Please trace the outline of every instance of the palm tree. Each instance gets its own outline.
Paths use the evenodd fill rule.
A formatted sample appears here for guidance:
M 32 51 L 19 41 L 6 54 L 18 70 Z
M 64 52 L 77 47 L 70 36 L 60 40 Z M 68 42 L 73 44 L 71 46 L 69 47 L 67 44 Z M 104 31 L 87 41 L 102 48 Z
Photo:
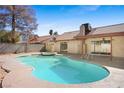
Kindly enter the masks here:
M 57 31 L 52 34 L 55 35 L 55 36 L 59 34 L 58 33 Z
M 49 34 L 52 35 L 53 35 L 53 30 L 51 30 L 53 29 L 49 30 Z

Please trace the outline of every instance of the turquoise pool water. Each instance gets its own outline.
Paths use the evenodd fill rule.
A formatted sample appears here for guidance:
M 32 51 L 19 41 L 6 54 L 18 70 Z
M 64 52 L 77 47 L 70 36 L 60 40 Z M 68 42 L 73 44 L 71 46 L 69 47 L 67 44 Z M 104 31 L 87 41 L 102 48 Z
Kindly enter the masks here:
M 108 76 L 109 74 L 109 72 L 104 68 L 100 66 L 88 63 L 87 61 L 81 61 L 73 60 L 67 57 L 63 56 L 45 56 L 37 55 L 33 55 L 31 56 L 24 56 L 16 58 L 18 59 L 25 64 L 34 68 L 35 68 L 32 72 L 33 75 L 42 80 L 48 80 L 46 81 L 62 84 L 72 84 L 87 83 L 97 81 L 102 79 Z

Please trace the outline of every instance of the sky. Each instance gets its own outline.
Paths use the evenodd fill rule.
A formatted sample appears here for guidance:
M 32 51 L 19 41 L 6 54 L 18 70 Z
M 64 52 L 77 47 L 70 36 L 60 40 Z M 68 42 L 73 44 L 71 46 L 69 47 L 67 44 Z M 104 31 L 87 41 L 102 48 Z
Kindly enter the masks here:
M 52 29 L 53 31 L 57 31 L 60 34 L 71 31 L 79 30 L 80 25 L 84 23 L 90 23 L 92 27 L 92 28 L 97 27 L 103 26 L 116 24 L 123 23 L 124 23 L 124 6 L 119 6 L 119 5 L 114 6 L 110 5 L 109 6 L 91 5 L 72 5 L 74 6 L 70 5 L 36 5 L 31 7 L 36 11 L 37 24 L 38 22 L 38 28 L 35 33 L 39 35 L 40 36 L 44 35 L 48 35 L 49 34 L 49 30 Z

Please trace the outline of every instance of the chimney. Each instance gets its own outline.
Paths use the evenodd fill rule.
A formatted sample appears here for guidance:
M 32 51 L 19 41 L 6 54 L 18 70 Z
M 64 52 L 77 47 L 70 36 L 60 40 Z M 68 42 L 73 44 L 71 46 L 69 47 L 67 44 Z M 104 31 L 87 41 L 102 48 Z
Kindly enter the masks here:
M 84 36 L 88 34 L 91 30 L 91 25 L 88 23 L 84 23 L 86 24 L 82 24 L 80 27 L 80 34 Z

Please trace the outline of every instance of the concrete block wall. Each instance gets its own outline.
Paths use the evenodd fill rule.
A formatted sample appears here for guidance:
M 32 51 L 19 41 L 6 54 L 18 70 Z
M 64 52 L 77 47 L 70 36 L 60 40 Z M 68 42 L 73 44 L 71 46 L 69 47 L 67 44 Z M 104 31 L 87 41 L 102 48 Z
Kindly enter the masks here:
M 27 48 L 26 45 L 27 44 L 13 44 L 4 43 L 0 44 L 0 54 L 13 53 L 20 53 L 25 52 L 26 48 L 27 50 L 27 52 L 39 52 L 43 46 L 44 45 L 38 44 L 28 44 Z

